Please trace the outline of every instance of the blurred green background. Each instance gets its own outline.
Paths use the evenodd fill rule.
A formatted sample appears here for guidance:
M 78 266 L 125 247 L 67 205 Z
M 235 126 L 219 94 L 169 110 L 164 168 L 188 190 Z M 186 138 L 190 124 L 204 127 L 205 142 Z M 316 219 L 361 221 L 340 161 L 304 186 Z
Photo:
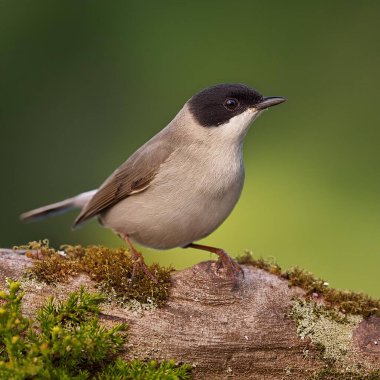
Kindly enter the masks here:
M 242 82 L 257 88 L 265 95 L 280 95 L 288 98 L 288 102 L 267 112 L 254 124 L 245 142 L 246 184 L 240 201 L 228 220 L 203 242 L 225 248 L 234 256 L 249 248 L 256 256 L 273 257 L 284 267 L 299 265 L 330 281 L 333 286 L 367 292 L 380 297 L 380 114 L 379 110 L 380 66 L 380 1 L 374 1 L 239 1 L 144 1 L 8 1 L 0 1 L 0 72 L 1 190 L 0 246 L 5 247 L 47 237 L 54 246 L 66 243 L 121 245 L 122 241 L 93 221 L 74 233 L 70 228 L 76 212 L 35 224 L 22 225 L 17 218 L 21 212 L 97 187 L 111 172 L 141 145 L 170 121 L 186 100 L 202 88 L 221 82 Z M 209 254 L 192 250 L 156 251 L 144 249 L 147 262 L 156 261 L 182 268 L 210 258 Z

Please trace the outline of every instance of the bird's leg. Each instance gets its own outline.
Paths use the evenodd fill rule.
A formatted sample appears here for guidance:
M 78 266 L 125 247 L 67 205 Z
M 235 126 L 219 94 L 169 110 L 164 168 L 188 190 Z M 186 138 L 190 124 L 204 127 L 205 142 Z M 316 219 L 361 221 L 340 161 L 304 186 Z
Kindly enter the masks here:
M 227 273 L 232 274 L 233 276 L 241 274 L 244 276 L 244 272 L 242 268 L 222 249 L 209 246 L 192 243 L 188 245 L 184 248 L 189 248 L 189 247 L 206 251 L 213 253 L 218 255 L 219 257 L 218 263 L 227 269 Z
M 137 252 L 131 241 L 127 235 L 123 236 L 124 240 L 128 243 L 130 250 L 133 262 L 133 266 L 131 278 L 131 283 L 133 283 L 135 276 L 139 269 L 141 269 L 153 282 L 158 283 L 158 281 L 156 277 L 151 273 L 144 261 L 144 259 L 141 253 Z

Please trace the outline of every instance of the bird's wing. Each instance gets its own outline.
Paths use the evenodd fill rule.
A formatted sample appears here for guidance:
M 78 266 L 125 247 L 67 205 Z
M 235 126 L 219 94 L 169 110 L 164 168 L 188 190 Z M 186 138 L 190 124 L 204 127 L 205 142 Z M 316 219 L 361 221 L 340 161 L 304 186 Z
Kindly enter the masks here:
M 169 138 L 161 138 L 157 135 L 138 150 L 111 175 L 101 186 L 89 202 L 84 207 L 74 223 L 74 227 L 93 217 L 103 211 L 107 208 L 114 205 L 118 202 L 127 197 L 145 190 L 149 187 L 159 168 L 168 158 L 175 149 Z

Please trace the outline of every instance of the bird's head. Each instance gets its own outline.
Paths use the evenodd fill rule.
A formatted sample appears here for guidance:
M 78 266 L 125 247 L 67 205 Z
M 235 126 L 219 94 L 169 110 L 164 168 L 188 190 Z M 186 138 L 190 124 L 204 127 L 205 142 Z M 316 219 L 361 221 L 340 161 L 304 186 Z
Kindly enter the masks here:
M 214 134 L 221 134 L 232 137 L 237 137 L 244 136 L 249 126 L 256 117 L 264 110 L 285 101 L 284 97 L 264 97 L 258 91 L 243 84 L 220 84 L 205 89 L 193 96 L 188 102 L 189 109 L 192 115 L 201 127 L 215 129 Z

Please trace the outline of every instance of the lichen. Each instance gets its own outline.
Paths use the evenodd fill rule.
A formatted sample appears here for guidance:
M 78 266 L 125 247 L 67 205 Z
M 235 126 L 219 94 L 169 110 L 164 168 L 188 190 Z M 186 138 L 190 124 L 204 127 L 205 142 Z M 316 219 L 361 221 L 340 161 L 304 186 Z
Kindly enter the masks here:
M 317 354 L 324 362 L 325 366 L 313 374 L 309 380 L 371 380 L 380 379 L 380 374 L 379 370 L 373 370 L 373 365 L 360 355 L 359 356 L 356 348 L 352 343 L 352 335 L 354 330 L 358 325 L 362 321 L 363 317 L 358 315 L 345 315 L 335 310 L 327 309 L 324 305 L 311 301 L 312 302 L 298 299 L 294 301 L 293 306 L 289 314 L 296 322 L 297 329 L 297 333 L 301 340 L 309 338 L 316 350 Z
M 311 340 L 313 344 L 320 348 L 323 359 L 334 362 L 338 362 L 347 366 L 349 364 L 347 359 L 351 350 L 352 332 L 355 327 L 360 323 L 363 317 L 356 315 L 342 315 L 340 316 L 336 313 L 331 314 L 331 311 L 320 305 L 313 302 L 309 302 L 301 300 L 296 300 L 293 305 L 290 314 L 291 317 L 296 320 L 297 326 L 297 334 L 303 341 L 307 336 Z
M 308 380 L 380 380 L 380 371 L 372 371 L 366 374 L 361 374 L 357 372 L 346 371 L 344 372 L 340 371 L 330 368 L 323 368 L 323 369 L 313 374 Z
M 244 255 L 237 258 L 240 264 L 250 265 L 267 271 L 287 280 L 290 286 L 297 286 L 305 290 L 305 294 L 306 298 L 312 299 L 316 297 L 322 297 L 326 308 L 335 309 L 345 314 L 350 314 L 359 315 L 366 317 L 373 315 L 380 316 L 380 300 L 372 298 L 365 294 L 344 290 L 338 290 L 329 287 L 328 282 L 322 279 L 316 277 L 311 273 L 296 267 L 283 272 L 279 265 L 272 261 L 268 261 L 261 258 L 258 259 L 254 258 L 251 252 L 247 251 Z
M 81 274 L 86 274 L 93 280 L 97 288 L 108 295 L 111 299 L 125 306 L 130 305 L 132 300 L 143 305 L 162 305 L 167 299 L 171 285 L 171 268 L 165 268 L 155 264 L 149 265 L 149 270 L 157 278 L 157 283 L 153 282 L 143 271 L 137 272 L 133 281 L 131 281 L 133 265 L 133 261 L 129 251 L 124 248 L 113 249 L 101 246 L 81 246 L 63 245 L 58 251 L 52 248 L 47 240 L 32 242 L 24 246 L 18 247 L 27 251 L 27 256 L 33 259 L 32 266 L 26 270 L 25 277 L 52 285 L 67 281 L 74 276 Z

